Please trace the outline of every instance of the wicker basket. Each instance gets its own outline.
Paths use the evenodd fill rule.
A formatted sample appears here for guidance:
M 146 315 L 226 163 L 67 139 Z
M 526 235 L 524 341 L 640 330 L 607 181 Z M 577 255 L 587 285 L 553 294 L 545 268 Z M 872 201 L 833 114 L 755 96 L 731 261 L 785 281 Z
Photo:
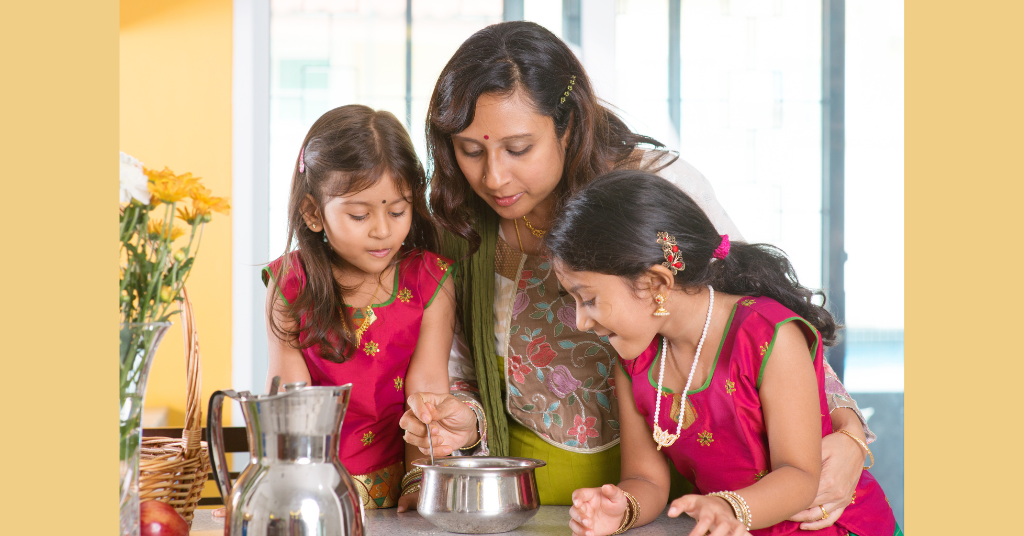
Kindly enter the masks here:
M 181 438 L 168 438 L 150 437 L 142 439 L 140 467 L 140 501 L 157 500 L 170 504 L 191 525 L 195 510 L 208 477 L 210 465 L 206 442 L 202 442 L 201 384 L 199 344 L 192 308 L 187 292 L 183 287 L 181 314 L 187 369 L 187 400 L 185 424 Z

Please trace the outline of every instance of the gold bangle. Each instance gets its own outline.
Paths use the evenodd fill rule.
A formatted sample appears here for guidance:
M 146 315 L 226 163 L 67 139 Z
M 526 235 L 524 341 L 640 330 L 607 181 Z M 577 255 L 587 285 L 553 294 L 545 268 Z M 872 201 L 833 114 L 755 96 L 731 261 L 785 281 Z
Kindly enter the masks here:
M 482 421 L 482 430 L 478 431 L 479 435 L 478 440 L 473 444 L 468 446 L 462 447 L 458 450 L 465 450 L 472 449 L 476 447 L 481 443 L 486 434 L 487 430 L 487 423 L 486 418 L 483 418 L 482 412 L 478 413 L 475 408 L 465 402 L 462 402 L 471 408 L 478 417 L 478 421 Z
M 421 487 L 420 481 L 408 487 L 403 489 L 401 496 L 403 496 L 420 491 Z
M 401 484 L 403 489 L 413 482 L 422 479 L 422 475 L 423 471 L 421 467 L 417 467 L 412 470 L 407 472 L 403 477 Z
M 611 534 L 615 535 L 621 534 L 633 527 L 639 518 L 640 514 L 640 507 L 638 502 L 632 494 L 623 490 L 623 493 L 627 500 L 627 507 L 622 522 L 616 531 Z
M 862 469 L 867 470 L 874 466 L 875 461 L 873 455 L 870 450 L 864 442 L 857 437 L 843 428 L 837 431 L 851 438 L 859 444 L 866 452 L 870 459 L 870 464 Z
M 748 506 L 743 498 L 738 493 L 731 491 L 722 491 L 706 494 L 710 497 L 712 496 L 721 498 L 729 503 L 733 510 L 737 520 L 744 524 L 749 531 L 752 525 L 752 515 Z

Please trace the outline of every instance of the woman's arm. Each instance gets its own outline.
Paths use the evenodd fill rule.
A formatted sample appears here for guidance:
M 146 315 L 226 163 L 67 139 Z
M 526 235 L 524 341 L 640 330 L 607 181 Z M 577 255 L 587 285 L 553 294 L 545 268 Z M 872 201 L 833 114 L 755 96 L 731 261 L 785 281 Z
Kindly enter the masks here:
M 670 483 L 669 465 L 664 455 L 658 451 L 651 430 L 637 408 L 633 397 L 631 380 L 619 366 L 615 366 L 616 396 L 619 402 L 619 416 L 622 460 L 621 471 L 621 480 L 618 486 L 606 485 L 601 488 L 578 488 L 573 494 L 573 506 L 570 510 L 570 527 L 575 535 L 598 536 L 611 534 L 617 530 L 626 514 L 627 503 L 622 491 L 630 492 L 640 505 L 640 515 L 634 526 L 640 526 L 651 522 L 660 515 L 668 498 Z
M 268 343 L 269 366 L 266 382 L 266 392 L 269 392 L 272 380 L 276 376 L 280 376 L 282 385 L 295 382 L 311 383 L 311 377 L 300 350 L 294 347 L 287 341 L 281 340 L 275 333 L 271 324 L 271 317 L 267 316 L 266 324 Z M 271 279 L 267 285 L 267 292 L 266 307 L 270 310 L 277 325 L 289 331 L 295 331 L 295 322 L 286 316 L 281 307 L 281 297 L 275 281 Z

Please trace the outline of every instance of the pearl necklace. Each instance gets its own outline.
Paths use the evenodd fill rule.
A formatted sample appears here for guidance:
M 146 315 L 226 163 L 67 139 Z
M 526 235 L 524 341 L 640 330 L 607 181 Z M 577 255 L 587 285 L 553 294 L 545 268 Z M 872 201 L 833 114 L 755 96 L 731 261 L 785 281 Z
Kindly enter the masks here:
M 708 284 L 710 295 L 708 312 L 701 336 L 699 340 L 691 369 L 681 396 L 680 411 L 676 433 L 670 435 L 667 430 L 662 430 L 658 423 L 665 366 L 668 348 L 667 337 L 663 336 L 661 363 L 656 396 L 656 408 L 654 416 L 654 426 L 653 437 L 658 445 L 658 451 L 663 447 L 670 447 L 680 436 L 683 422 L 685 418 L 686 397 L 692 381 L 697 365 L 702 346 L 706 337 L 712 315 L 714 300 L 714 289 Z

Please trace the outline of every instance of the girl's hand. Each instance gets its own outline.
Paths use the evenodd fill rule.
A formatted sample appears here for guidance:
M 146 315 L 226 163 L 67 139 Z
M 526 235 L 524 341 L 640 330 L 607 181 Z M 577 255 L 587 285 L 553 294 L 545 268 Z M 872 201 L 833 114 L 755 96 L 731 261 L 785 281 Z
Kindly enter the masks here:
M 740 536 L 748 534 L 745 525 L 738 520 L 730 504 L 725 500 L 719 497 L 709 497 L 701 495 L 686 495 L 675 500 L 671 503 L 667 515 L 674 518 L 685 512 L 698 522 L 688 536 L 703 536 L 710 531 L 710 536 Z
M 404 436 L 405 441 L 411 445 L 418 447 L 422 454 L 429 455 L 426 427 L 426 423 L 431 423 L 431 436 L 435 456 L 447 456 L 455 450 L 473 444 L 479 438 L 476 412 L 453 395 L 422 392 L 411 395 L 407 401 L 409 408 L 401 418 L 399 424 L 406 432 Z
M 410 510 L 417 510 L 419 491 L 403 495 L 398 499 L 397 510 L 400 513 Z
M 599 488 L 583 488 L 575 490 L 572 495 L 573 505 L 570 509 L 570 526 L 574 536 L 605 536 L 613 534 L 618 529 L 622 522 L 629 502 L 621 489 L 615 485 L 607 484 Z
M 817 530 L 830 526 L 836 522 L 851 501 L 862 471 L 865 455 L 863 449 L 854 441 L 840 433 L 834 433 L 824 437 L 822 441 L 822 468 L 817 495 L 809 508 L 794 515 L 790 520 L 801 523 L 800 528 L 804 530 Z M 829 516 L 823 519 L 822 506 Z

